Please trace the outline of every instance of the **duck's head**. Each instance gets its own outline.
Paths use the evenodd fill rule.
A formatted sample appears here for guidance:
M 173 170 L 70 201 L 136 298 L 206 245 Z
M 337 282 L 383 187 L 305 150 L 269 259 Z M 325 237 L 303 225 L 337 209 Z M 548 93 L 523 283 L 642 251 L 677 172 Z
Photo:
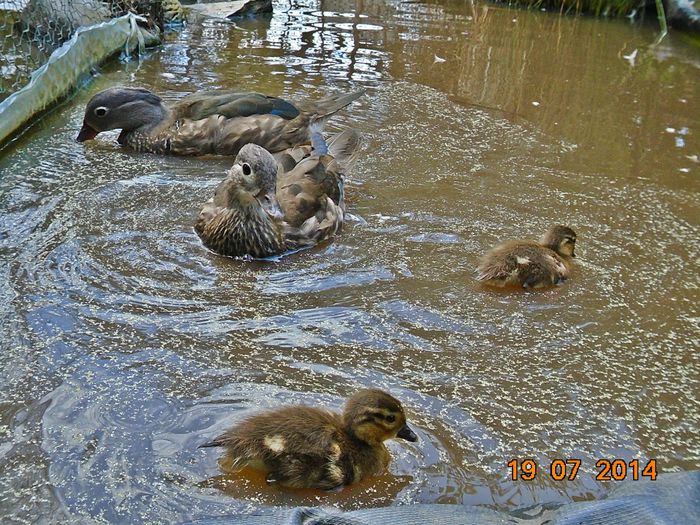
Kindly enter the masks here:
M 551 227 L 542 239 L 541 244 L 549 248 L 564 257 L 575 257 L 575 253 L 576 233 L 569 227 L 561 225 L 556 225 Z
M 141 128 L 149 128 L 163 121 L 167 116 L 169 111 L 160 98 L 151 92 L 142 88 L 120 87 L 112 87 L 97 94 L 88 102 L 85 112 L 83 125 L 75 141 L 79 142 L 94 139 L 100 132 L 117 129 L 127 132 Z
M 235 209 L 242 209 L 252 205 L 261 207 L 273 217 L 279 218 L 283 216 L 275 196 L 277 173 L 277 163 L 271 154 L 263 148 L 255 144 L 247 144 L 240 150 L 226 179 L 217 191 L 214 200 L 215 205 Z
M 385 440 L 398 437 L 413 442 L 417 441 L 417 436 L 407 425 L 404 411 L 400 402 L 395 398 L 382 390 L 374 389 L 360 390 L 348 400 L 343 415 L 344 425 L 348 431 L 360 440 L 374 446 L 381 444 Z

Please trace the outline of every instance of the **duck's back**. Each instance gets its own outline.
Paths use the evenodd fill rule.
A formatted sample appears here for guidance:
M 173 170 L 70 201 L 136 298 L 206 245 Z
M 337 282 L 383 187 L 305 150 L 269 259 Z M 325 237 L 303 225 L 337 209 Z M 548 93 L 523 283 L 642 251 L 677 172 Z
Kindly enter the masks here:
M 278 176 L 277 199 L 284 213 L 286 226 L 285 236 L 291 249 L 317 243 L 334 235 L 341 228 L 345 214 L 344 191 L 344 175 L 354 162 L 359 149 L 359 136 L 354 130 L 347 130 L 329 139 L 328 153 L 319 155 L 309 146 L 302 146 L 290 149 L 278 157 L 281 170 Z
M 303 406 L 287 406 L 279 409 L 252 416 L 234 427 L 218 439 L 226 442 L 227 447 L 233 445 L 246 447 L 260 445 L 275 453 L 283 452 L 290 453 L 309 453 L 310 448 L 316 451 L 320 449 L 319 445 L 326 443 L 335 436 L 342 424 L 340 416 L 327 410 Z
M 249 418 L 216 439 L 215 444 L 227 447 L 230 463 L 237 468 L 247 464 L 256 465 L 262 464 L 269 473 L 273 480 L 290 487 L 313 487 L 325 489 L 331 489 L 346 483 L 345 471 L 341 458 L 344 440 L 341 418 L 336 414 L 320 409 L 298 406 L 300 407 L 287 407 Z
M 170 116 L 150 128 L 124 131 L 120 134 L 119 142 L 141 152 L 187 156 L 195 156 L 208 154 L 234 156 L 248 143 L 256 144 L 274 153 L 309 141 L 308 126 L 299 123 L 299 112 L 290 102 L 254 93 L 250 94 L 240 93 L 217 95 L 205 92 L 190 95 L 174 106 Z
M 132 132 L 132 137 L 125 142 L 138 151 L 144 151 L 189 156 L 205 155 L 209 154 L 218 155 L 235 156 L 245 144 L 256 144 L 273 153 L 282 151 L 309 140 L 307 128 L 294 126 L 293 122 L 276 115 L 254 115 L 229 118 L 222 115 L 214 114 L 198 120 L 186 119 L 178 119 L 162 132 L 137 139 L 136 134 Z
M 228 118 L 245 117 L 253 115 L 272 115 L 288 120 L 296 118 L 300 113 L 299 109 L 291 103 L 283 99 L 252 92 L 236 92 L 215 90 L 198 92 L 188 95 L 173 106 L 176 117 L 181 119 L 200 120 L 213 115 L 220 115 Z
M 321 122 L 362 95 L 363 91 L 340 96 L 329 97 L 314 103 L 302 105 L 304 110 L 285 100 L 256 93 L 249 93 L 208 91 L 195 93 L 186 97 L 173 107 L 174 123 L 170 130 L 167 152 L 180 155 L 199 155 L 203 154 L 236 155 L 241 148 L 250 143 L 257 144 L 272 153 L 277 153 L 310 141 L 309 127 L 314 122 Z
M 554 285 L 568 278 L 569 272 L 564 260 L 552 250 L 532 241 L 508 241 L 493 248 L 483 256 L 477 269 L 477 279 L 486 283 L 498 286 L 512 285 L 535 288 Z

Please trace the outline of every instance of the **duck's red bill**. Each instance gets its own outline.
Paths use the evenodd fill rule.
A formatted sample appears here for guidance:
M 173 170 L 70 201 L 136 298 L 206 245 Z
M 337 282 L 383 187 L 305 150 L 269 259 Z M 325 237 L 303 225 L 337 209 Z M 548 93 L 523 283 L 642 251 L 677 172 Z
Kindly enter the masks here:
M 76 142 L 82 142 L 93 139 L 97 136 L 98 132 L 86 123 L 84 123 L 77 137 L 76 138 Z

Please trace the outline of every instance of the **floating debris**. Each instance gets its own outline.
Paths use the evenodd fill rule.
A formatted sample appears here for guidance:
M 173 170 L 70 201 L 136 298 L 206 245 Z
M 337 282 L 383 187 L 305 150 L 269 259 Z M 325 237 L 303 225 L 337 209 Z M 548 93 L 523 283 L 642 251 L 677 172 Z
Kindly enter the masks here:
M 635 48 L 629 55 L 623 55 L 623 57 L 633 68 L 635 65 L 635 61 L 638 54 L 638 49 Z

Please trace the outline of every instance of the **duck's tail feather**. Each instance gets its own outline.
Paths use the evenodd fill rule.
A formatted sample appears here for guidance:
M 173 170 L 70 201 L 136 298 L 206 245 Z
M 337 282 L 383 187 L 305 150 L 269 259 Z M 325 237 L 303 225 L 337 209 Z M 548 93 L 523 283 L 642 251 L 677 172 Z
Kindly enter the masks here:
M 349 94 L 330 96 L 310 104 L 313 121 L 323 121 L 341 109 L 345 107 L 365 94 L 366 90 L 363 89 Z
M 331 137 L 328 141 L 328 153 L 333 156 L 340 167 L 345 174 L 351 171 L 359 154 L 362 140 L 360 134 L 356 131 L 352 129 L 347 129 Z

